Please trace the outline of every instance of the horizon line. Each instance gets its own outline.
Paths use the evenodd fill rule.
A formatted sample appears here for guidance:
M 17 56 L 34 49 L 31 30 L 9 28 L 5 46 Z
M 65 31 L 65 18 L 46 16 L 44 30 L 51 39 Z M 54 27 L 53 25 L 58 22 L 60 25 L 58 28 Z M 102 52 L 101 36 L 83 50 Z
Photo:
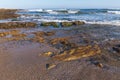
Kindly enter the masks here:
M 0 7 L 0 9 L 120 9 L 120 8 L 4 8 Z

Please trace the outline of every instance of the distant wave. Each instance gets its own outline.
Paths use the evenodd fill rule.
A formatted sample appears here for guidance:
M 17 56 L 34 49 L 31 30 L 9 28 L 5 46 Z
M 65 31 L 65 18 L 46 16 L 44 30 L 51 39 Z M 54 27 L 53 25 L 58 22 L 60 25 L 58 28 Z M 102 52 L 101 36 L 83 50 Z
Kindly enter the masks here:
M 120 14 L 120 11 L 107 11 L 108 13 L 115 14 Z
M 68 13 L 72 14 L 76 14 L 80 12 L 77 10 L 68 10 Z
M 115 20 L 113 21 L 87 21 L 89 22 L 85 21 L 85 22 L 89 24 L 100 24 L 109 25 L 113 25 L 120 26 L 120 20 Z
M 80 11 L 77 10 L 44 10 L 50 14 L 76 14 Z
M 60 14 L 56 11 L 52 10 L 44 10 L 44 12 L 46 12 L 50 14 Z
M 44 10 L 42 9 L 28 9 L 29 12 L 42 12 Z
M 29 9 L 26 11 L 31 12 L 39 12 L 42 13 L 40 12 L 44 13 L 55 14 L 76 14 L 80 12 L 79 10 L 73 10 L 61 9 L 56 10 L 44 9 Z
M 42 13 L 55 14 L 90 14 L 103 13 L 117 14 L 120 14 L 120 10 L 103 10 L 105 9 L 100 10 L 96 9 L 90 10 L 91 9 L 85 10 L 77 10 L 63 9 L 54 10 L 50 9 L 29 9 L 26 11 L 31 12 L 38 12 Z

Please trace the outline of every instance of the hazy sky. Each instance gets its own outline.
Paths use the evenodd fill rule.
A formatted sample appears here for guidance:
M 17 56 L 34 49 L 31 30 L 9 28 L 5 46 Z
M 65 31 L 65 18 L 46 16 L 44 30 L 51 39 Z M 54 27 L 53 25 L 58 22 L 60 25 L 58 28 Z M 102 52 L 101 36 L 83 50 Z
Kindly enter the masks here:
M 120 8 L 120 0 L 0 0 L 0 8 Z

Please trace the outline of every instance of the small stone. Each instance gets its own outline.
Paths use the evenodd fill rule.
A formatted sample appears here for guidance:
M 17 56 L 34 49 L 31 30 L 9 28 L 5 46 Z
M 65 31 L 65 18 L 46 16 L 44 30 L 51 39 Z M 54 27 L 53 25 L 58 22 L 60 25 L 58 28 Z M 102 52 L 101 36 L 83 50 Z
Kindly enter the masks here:
M 46 64 L 46 69 L 50 70 L 51 69 L 55 67 L 57 65 L 53 64 Z
M 98 67 L 103 68 L 103 64 L 99 62 L 94 62 L 92 63 Z
M 54 53 L 52 52 L 46 52 L 48 53 L 44 53 L 44 55 L 50 57 L 54 56 Z
M 5 35 L 2 33 L 0 33 L 0 37 L 3 37 Z
M 100 64 L 99 62 L 98 67 L 103 68 L 103 64 L 101 62 Z

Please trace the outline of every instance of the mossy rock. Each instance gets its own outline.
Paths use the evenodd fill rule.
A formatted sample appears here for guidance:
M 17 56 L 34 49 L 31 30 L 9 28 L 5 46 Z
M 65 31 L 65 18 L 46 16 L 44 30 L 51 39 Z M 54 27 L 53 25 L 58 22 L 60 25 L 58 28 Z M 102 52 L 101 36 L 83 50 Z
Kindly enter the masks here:
M 71 22 L 62 22 L 60 23 L 62 27 L 68 27 L 73 26 L 73 23 Z
M 0 29 L 7 29 L 20 28 L 25 28 L 36 27 L 36 23 L 30 22 L 8 22 L 6 23 L 0 23 Z
M 37 24 L 32 22 L 8 22 L 6 23 L 0 23 L 0 29 L 7 29 L 20 28 L 25 28 L 36 27 Z
M 63 27 L 66 27 L 77 26 L 85 24 L 85 22 L 81 21 L 74 21 L 72 22 L 62 22 L 59 24 Z
M 47 26 L 59 27 L 57 23 L 58 22 L 43 22 L 42 21 L 41 26 L 49 27 Z

